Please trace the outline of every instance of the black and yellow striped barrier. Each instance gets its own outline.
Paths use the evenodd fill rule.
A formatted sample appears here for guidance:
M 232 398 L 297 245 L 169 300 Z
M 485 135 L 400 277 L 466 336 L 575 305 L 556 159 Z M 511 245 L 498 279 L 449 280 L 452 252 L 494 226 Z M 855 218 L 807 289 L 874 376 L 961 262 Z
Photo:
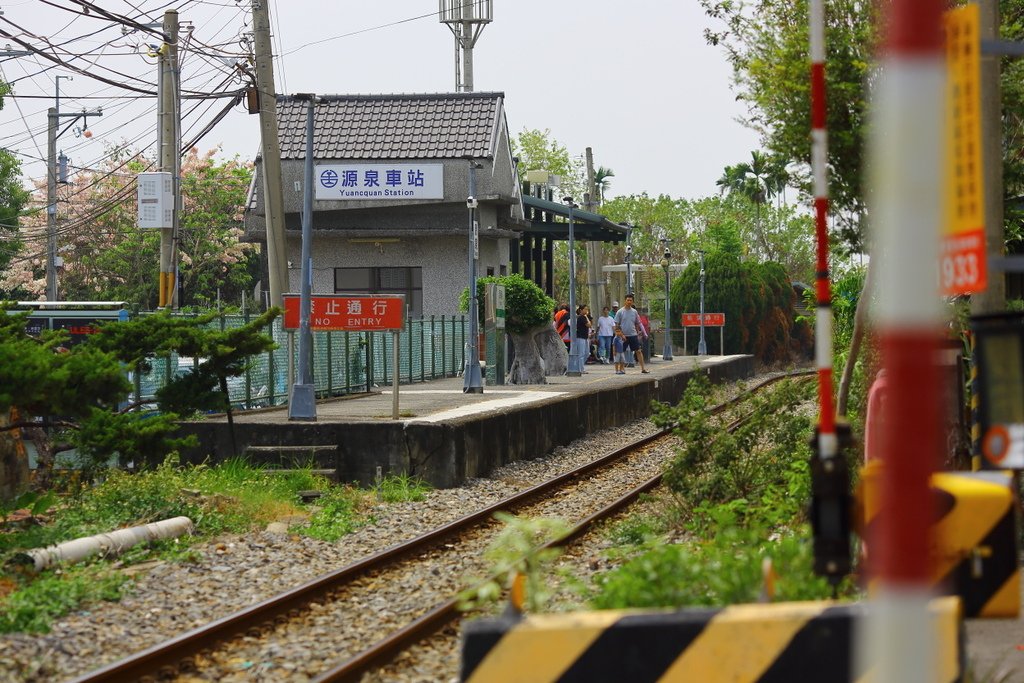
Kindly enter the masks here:
M 853 646 L 854 624 L 865 616 L 866 606 L 860 603 L 800 602 L 732 606 L 720 609 L 694 609 L 666 612 L 603 611 L 478 620 L 466 624 L 463 639 L 461 680 L 470 683 L 589 683 L 609 681 L 642 682 L 759 683 L 838 683 L 868 680 L 856 667 Z M 958 598 L 938 598 L 931 603 L 941 641 L 936 646 L 936 683 L 961 681 L 963 676 L 962 625 Z
M 1020 576 L 1018 565 L 1016 522 L 1011 473 L 997 471 L 976 472 L 942 472 L 932 475 L 932 488 L 936 498 L 938 518 L 933 529 L 933 584 L 943 593 L 957 595 L 963 600 L 964 617 L 1017 617 L 1020 609 Z M 867 537 L 867 559 L 870 564 L 871 525 L 879 515 L 878 485 L 881 465 L 879 461 L 872 461 L 862 470 L 860 498 Z

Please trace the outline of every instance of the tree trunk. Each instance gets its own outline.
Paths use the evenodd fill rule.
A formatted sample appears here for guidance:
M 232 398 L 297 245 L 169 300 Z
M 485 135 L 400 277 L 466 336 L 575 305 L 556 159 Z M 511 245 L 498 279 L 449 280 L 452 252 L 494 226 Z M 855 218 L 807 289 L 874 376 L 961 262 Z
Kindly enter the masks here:
M 544 362 L 544 376 L 560 376 L 566 373 L 568 365 L 568 351 L 565 344 L 552 325 L 545 325 L 534 331 L 534 340 Z
M 858 300 L 854 318 L 854 327 L 851 340 L 849 353 L 843 371 L 837 393 L 837 416 L 844 417 L 847 413 L 847 408 L 854 367 L 858 358 L 861 345 L 865 332 L 869 307 L 873 289 L 871 277 L 873 258 L 868 265 L 862 290 Z
M 0 430 L 0 503 L 11 501 L 22 493 L 28 488 L 29 480 L 29 471 L 27 454 L 21 439 L 20 430 Z M 9 415 L 0 414 L 0 427 L 4 427 L 18 420 L 16 411 L 12 408 Z
M 51 486 L 55 461 L 55 451 L 53 443 L 45 427 L 39 427 L 25 428 L 25 433 L 35 446 L 37 464 L 34 485 L 35 490 L 42 491 L 48 490 Z
M 231 447 L 231 457 L 238 456 L 238 451 L 236 441 L 235 429 L 233 419 L 233 414 L 228 386 L 225 374 L 219 377 L 219 385 L 224 398 L 226 415 L 228 424 Z
M 566 371 L 568 355 L 563 342 L 551 325 L 546 324 L 525 333 L 509 333 L 514 348 L 515 358 L 509 370 L 508 380 L 512 384 L 546 384 L 546 376 L 561 375 Z

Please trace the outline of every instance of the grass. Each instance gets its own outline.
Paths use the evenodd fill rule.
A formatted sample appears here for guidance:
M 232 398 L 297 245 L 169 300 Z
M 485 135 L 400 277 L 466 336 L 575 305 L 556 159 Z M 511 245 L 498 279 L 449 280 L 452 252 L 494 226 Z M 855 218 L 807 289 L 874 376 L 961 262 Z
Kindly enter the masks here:
M 0 632 L 45 632 L 55 618 L 92 601 L 118 599 L 130 581 L 123 573 L 111 571 L 109 561 L 96 559 L 80 565 L 60 567 L 34 576 L 17 569 L 10 561 L 20 551 L 181 515 L 190 517 L 195 525 L 195 536 L 135 547 L 117 559 L 122 566 L 157 558 L 169 561 L 194 561 L 198 557 L 191 547 L 195 542 L 228 532 L 240 533 L 261 528 L 271 521 L 314 510 L 309 534 L 333 541 L 365 522 L 362 501 L 368 493 L 349 488 L 333 488 L 327 479 L 313 474 L 310 468 L 279 474 L 235 458 L 216 466 L 177 467 L 173 460 L 148 471 L 133 474 L 109 469 L 103 481 L 67 492 L 48 511 L 36 510 L 37 517 L 26 523 L 0 525 Z M 318 510 L 301 505 L 299 491 L 324 490 Z
M 387 503 L 404 502 L 415 502 L 423 500 L 430 489 L 429 485 L 417 478 L 405 474 L 389 475 L 380 481 L 373 489 L 380 500 Z
M 54 570 L 43 573 L 33 581 L 13 591 L 0 601 L 0 633 L 20 632 L 43 633 L 50 631 L 51 622 L 84 604 L 105 600 L 119 600 L 129 581 L 127 576 L 97 565 L 85 565 L 65 571 Z

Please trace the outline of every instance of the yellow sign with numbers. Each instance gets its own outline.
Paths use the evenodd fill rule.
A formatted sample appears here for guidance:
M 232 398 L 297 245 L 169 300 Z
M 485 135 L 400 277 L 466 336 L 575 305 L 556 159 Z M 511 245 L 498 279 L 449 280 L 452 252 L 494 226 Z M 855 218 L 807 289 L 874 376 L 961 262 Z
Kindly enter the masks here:
M 946 295 L 967 294 L 983 290 L 987 286 L 982 162 L 982 129 L 980 98 L 980 56 L 979 11 L 977 4 L 969 4 L 945 12 L 947 59 L 947 102 L 946 224 L 940 255 L 940 281 L 942 293 Z

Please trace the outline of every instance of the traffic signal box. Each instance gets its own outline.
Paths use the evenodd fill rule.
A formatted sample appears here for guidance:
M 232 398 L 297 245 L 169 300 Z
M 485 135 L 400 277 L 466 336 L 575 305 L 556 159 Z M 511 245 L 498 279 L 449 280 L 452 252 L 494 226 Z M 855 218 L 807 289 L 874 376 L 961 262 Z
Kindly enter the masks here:
M 1011 474 L 1007 472 L 988 471 L 984 472 L 942 472 L 932 475 L 932 486 L 938 519 L 933 527 L 934 572 L 931 583 L 944 594 L 961 596 L 964 617 L 1017 617 L 1020 607 L 1020 576 L 1018 572 L 1015 509 Z M 861 508 L 861 537 L 868 539 L 864 558 L 870 567 L 870 541 L 873 526 L 885 511 L 879 509 L 882 462 L 870 460 L 863 470 L 858 498 Z

